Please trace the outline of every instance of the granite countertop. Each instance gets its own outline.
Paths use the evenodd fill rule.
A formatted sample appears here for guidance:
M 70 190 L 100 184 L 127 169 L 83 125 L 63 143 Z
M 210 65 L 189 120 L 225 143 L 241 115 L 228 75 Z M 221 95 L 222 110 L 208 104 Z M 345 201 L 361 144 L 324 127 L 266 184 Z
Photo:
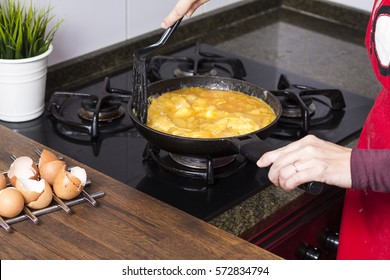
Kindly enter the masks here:
M 167 52 L 181 46 L 195 42 L 203 42 L 233 53 L 304 75 L 310 78 L 374 99 L 381 88 L 372 71 L 364 45 L 365 28 L 369 17 L 367 13 L 334 5 L 320 1 L 300 0 L 273 1 L 259 0 L 249 0 L 185 21 L 175 33 L 172 43 L 163 49 Z M 65 89 L 76 88 L 94 79 L 101 79 L 106 75 L 130 67 L 128 57 L 136 49 L 155 42 L 161 34 L 161 29 L 98 52 L 50 68 L 48 75 L 48 94 L 58 88 Z M 248 229 L 272 216 L 282 208 L 292 208 L 309 197 L 301 189 L 288 193 L 274 186 L 270 186 L 241 204 L 214 219 L 210 223 L 229 232 L 239 236 Z M 358 134 L 348 140 L 345 145 L 354 146 Z

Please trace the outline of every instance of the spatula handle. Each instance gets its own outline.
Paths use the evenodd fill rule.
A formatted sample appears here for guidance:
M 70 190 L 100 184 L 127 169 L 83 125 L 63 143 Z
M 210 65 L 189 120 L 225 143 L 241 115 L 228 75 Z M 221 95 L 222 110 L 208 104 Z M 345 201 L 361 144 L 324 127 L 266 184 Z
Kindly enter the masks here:
M 183 18 L 180 18 L 179 20 L 175 22 L 172 26 L 165 30 L 159 40 L 155 43 L 146 47 L 141 48 L 136 50 L 133 54 L 140 60 L 146 59 L 149 56 L 155 52 L 162 46 L 166 43 L 168 39 L 173 33 L 179 25 L 181 22 Z

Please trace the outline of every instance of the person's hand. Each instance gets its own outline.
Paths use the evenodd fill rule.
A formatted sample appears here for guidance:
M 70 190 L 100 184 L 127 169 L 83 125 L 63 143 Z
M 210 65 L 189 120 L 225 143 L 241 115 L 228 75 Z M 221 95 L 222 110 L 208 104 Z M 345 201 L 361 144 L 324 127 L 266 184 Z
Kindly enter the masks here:
M 305 183 L 315 181 L 337 186 L 344 188 L 350 188 L 352 184 L 350 165 L 351 155 L 352 149 L 348 148 L 329 142 L 320 139 L 314 136 L 310 135 L 295 142 L 291 143 L 286 146 L 264 154 L 258 161 L 257 164 L 260 168 L 266 167 L 271 165 L 268 177 L 272 183 L 288 191 L 292 190 L 297 187 Z
M 196 9 L 205 3 L 209 1 L 210 0 L 179 0 L 173 9 L 168 15 L 168 16 L 164 18 L 163 22 L 161 23 L 161 27 L 165 29 L 169 27 L 175 23 L 178 20 L 184 16 L 190 17 L 194 13 Z

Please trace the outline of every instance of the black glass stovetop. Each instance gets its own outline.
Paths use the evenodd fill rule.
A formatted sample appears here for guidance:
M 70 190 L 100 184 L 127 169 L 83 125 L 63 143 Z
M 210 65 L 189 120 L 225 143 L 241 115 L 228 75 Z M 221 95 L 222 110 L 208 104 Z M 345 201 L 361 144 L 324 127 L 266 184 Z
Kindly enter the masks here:
M 153 161 L 143 161 L 143 153 L 147 143 L 134 127 L 111 135 L 103 135 L 94 140 L 89 137 L 80 137 L 75 139 L 67 136 L 57 130 L 57 125 L 47 112 L 36 120 L 22 123 L 12 123 L 0 122 L 11 129 L 83 163 L 128 185 L 193 215 L 204 220 L 210 220 L 270 185 L 265 171 L 258 168 L 252 163 L 248 163 L 237 173 L 226 177 L 222 176 L 216 179 L 214 185 L 208 185 L 203 179 L 187 178 L 170 174 L 160 169 Z M 323 139 L 337 143 L 354 134 L 359 132 L 374 101 L 341 89 L 347 106 L 329 118 L 327 102 L 319 97 L 313 118 L 327 118 L 328 122 L 319 126 L 313 126 L 310 132 Z M 292 73 L 220 50 L 208 45 L 200 44 L 202 50 L 223 56 L 239 58 L 243 63 L 247 74 L 243 79 L 248 81 L 268 90 L 275 90 L 281 74 L 286 75 L 290 82 L 318 88 L 332 88 L 334 87 Z M 112 87 L 131 90 L 132 86 L 131 70 L 108 77 Z M 98 94 L 102 89 L 104 80 L 79 88 L 77 92 L 82 92 Z M 273 147 L 282 147 L 295 139 L 284 138 L 271 136 L 264 140 Z M 191 45 L 176 52 L 172 55 L 184 56 L 193 54 L 195 46 Z M 125 114 L 118 122 L 129 123 L 129 116 Z M 220 75 L 224 75 L 222 68 Z

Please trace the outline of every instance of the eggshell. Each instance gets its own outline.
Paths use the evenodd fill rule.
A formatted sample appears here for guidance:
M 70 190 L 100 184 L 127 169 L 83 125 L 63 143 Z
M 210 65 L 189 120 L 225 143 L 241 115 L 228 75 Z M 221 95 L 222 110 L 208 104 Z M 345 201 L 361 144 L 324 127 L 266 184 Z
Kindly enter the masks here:
M 44 182 L 45 187 L 43 192 L 42 193 L 38 198 L 38 199 L 27 204 L 27 206 L 33 209 L 41 209 L 47 207 L 51 203 L 53 196 L 53 192 L 51 186 L 43 179 L 39 180 L 43 182 Z
M 0 191 L 0 214 L 2 217 L 11 218 L 16 216 L 23 210 L 24 206 L 24 200 L 23 196 L 16 188 L 12 187 L 8 187 Z
M 16 179 L 17 178 L 22 178 L 37 179 L 39 175 L 38 168 L 34 162 L 30 157 L 26 156 L 21 156 L 14 160 L 12 164 L 11 164 L 7 175 L 10 181 L 11 185 L 15 187 Z
M 71 168 L 70 169 L 70 173 L 79 179 L 80 179 L 82 185 L 85 186 L 86 184 L 87 179 L 87 175 L 85 169 L 84 169 L 80 167 L 76 166 Z
M 40 167 L 46 163 L 52 161 L 58 160 L 57 156 L 53 153 L 52 152 L 47 150 L 48 149 L 43 149 L 40 156 L 38 164 L 39 168 Z
M 45 180 L 51 185 L 53 185 L 55 178 L 60 169 L 61 170 L 64 166 L 66 169 L 66 164 L 65 162 L 61 160 L 55 159 L 55 160 L 47 162 L 46 162 L 42 165 L 39 166 L 39 170 L 40 178 Z
M 84 186 L 80 179 L 75 176 L 70 172 L 62 168 L 55 177 L 53 185 L 53 190 L 54 192 L 59 198 L 67 200 L 72 199 L 78 196 L 82 191 L 85 185 L 84 183 Z
M 0 190 L 5 188 L 7 185 L 6 176 L 5 178 L 4 174 L 0 173 Z
M 15 186 L 18 191 L 23 195 L 25 203 L 27 204 L 38 199 L 41 194 L 43 193 L 45 186 L 45 181 L 40 181 L 33 179 L 17 178 L 16 181 Z

